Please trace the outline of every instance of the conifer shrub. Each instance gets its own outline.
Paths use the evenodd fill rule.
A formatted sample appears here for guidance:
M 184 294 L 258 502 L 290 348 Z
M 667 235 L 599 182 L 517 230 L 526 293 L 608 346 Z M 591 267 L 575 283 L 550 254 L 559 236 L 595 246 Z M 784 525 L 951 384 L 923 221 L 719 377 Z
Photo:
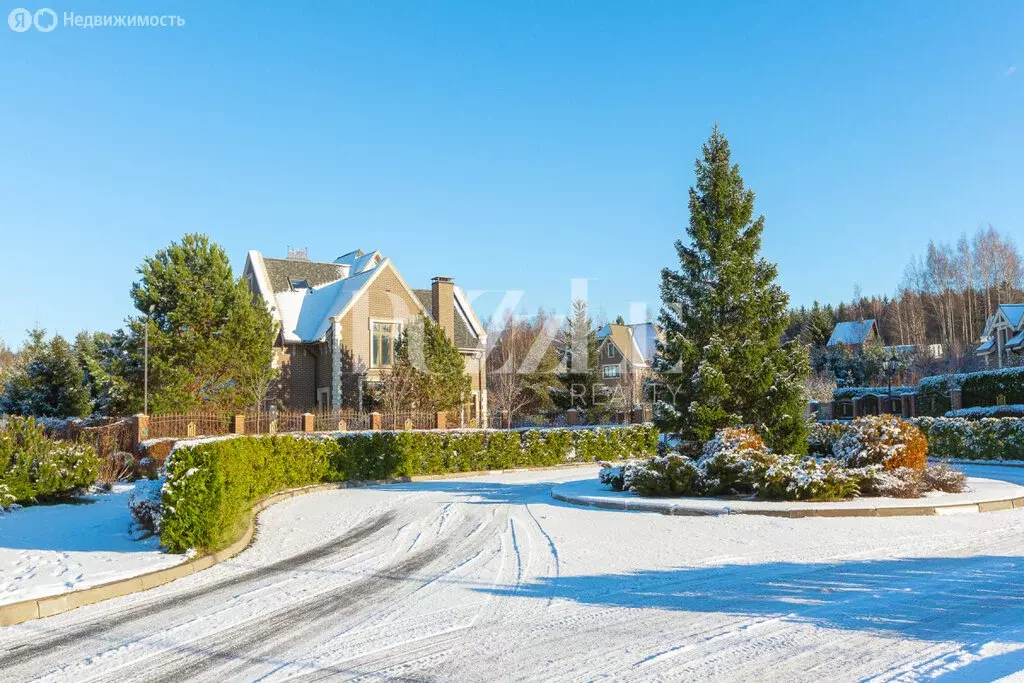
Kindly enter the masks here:
M 0 430 L 0 486 L 5 487 L 1 497 L 7 501 L 6 505 L 64 496 L 88 487 L 95 483 L 99 474 L 101 462 L 94 449 L 87 444 L 53 440 L 47 437 L 42 426 L 33 419 L 13 416 L 8 419 L 4 428 Z

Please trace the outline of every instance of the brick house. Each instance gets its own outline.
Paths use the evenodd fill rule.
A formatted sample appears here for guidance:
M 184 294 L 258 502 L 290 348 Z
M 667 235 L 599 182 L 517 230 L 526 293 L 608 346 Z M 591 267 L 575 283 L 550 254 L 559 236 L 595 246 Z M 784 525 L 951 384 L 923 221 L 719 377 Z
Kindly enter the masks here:
M 275 363 L 281 374 L 271 390 L 272 401 L 291 410 L 331 410 L 361 407 L 368 386 L 382 379 L 392 365 L 396 341 L 411 320 L 422 314 L 437 323 L 463 356 L 466 374 L 471 377 L 471 394 L 463 411 L 467 422 L 487 419 L 486 332 L 461 288 L 448 277 L 434 277 L 430 289 L 411 289 L 392 262 L 377 251 L 366 253 L 358 249 L 329 262 L 312 262 L 304 251 L 290 251 L 287 259 L 266 258 L 258 251 L 249 251 L 243 274 L 251 292 L 262 296 L 279 328 L 275 346 Z
M 601 373 L 600 382 L 610 393 L 611 402 L 627 409 L 644 402 L 643 383 L 651 374 L 651 364 L 654 358 L 659 331 L 653 323 L 629 325 L 612 323 L 602 326 L 596 334 L 598 345 L 597 353 Z
M 1016 365 L 1016 355 L 1024 352 L 1024 304 L 999 304 L 994 312 L 987 320 L 979 345 L 975 350 L 975 354 L 983 358 L 987 368 L 994 362 L 999 369 L 1007 365 Z

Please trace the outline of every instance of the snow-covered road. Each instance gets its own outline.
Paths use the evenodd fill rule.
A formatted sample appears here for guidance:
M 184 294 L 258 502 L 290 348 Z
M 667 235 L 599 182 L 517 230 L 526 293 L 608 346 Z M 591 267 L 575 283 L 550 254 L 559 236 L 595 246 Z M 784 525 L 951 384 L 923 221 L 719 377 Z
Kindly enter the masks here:
M 589 680 L 604 676 L 620 679 L 810 680 L 913 679 L 943 675 L 950 680 L 988 680 L 1024 669 L 1024 510 L 948 517 L 789 519 L 750 516 L 678 517 L 572 507 L 550 499 L 550 483 L 594 475 L 594 469 L 481 477 L 312 494 L 281 503 L 263 513 L 255 545 L 229 562 L 155 590 L 0 630 L 0 680 L 210 681 L 349 678 Z

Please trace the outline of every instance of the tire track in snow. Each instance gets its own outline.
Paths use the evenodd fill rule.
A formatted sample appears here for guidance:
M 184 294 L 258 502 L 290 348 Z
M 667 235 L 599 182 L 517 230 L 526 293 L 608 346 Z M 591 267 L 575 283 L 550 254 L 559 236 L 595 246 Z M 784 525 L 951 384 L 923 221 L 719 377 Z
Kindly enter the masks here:
M 56 648 L 61 648 L 100 636 L 115 629 L 151 618 L 160 613 L 184 608 L 219 591 L 228 590 L 269 578 L 291 573 L 319 560 L 356 545 L 382 530 L 396 518 L 394 511 L 390 511 L 357 524 L 336 539 L 266 566 L 232 576 L 145 604 L 125 609 L 89 622 L 74 625 L 52 637 L 12 646 L 0 654 L 0 669 L 8 669 Z

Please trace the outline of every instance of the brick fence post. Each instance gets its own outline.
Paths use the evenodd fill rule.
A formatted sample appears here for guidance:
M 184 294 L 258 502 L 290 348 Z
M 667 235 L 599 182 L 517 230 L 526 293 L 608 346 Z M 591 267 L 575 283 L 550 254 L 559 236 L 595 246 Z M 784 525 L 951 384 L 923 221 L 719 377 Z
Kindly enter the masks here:
M 962 395 L 962 391 L 959 389 L 952 389 L 950 397 L 951 410 L 960 410 L 963 406 Z
M 245 418 L 244 414 L 235 414 L 233 417 L 231 433 L 234 434 L 245 434 Z
M 381 413 L 377 412 L 370 412 L 370 429 L 376 431 L 381 430 L 382 421 L 382 417 Z
M 580 418 L 579 411 L 573 408 L 566 411 L 566 421 L 568 426 L 578 426 L 580 423 Z
M 132 437 L 133 445 L 133 451 L 138 452 L 140 444 L 149 438 L 149 416 L 141 413 L 132 417 L 133 425 Z
M 631 418 L 630 420 L 632 424 L 640 424 L 644 423 L 644 411 L 642 407 L 634 407 L 631 412 Z
M 302 417 L 302 431 L 305 433 L 313 433 L 315 430 L 315 418 L 314 414 L 310 413 L 303 413 L 301 417 Z
M 852 407 L 852 417 L 856 419 L 859 415 L 860 401 L 860 397 L 854 396 L 851 401 Z
M 436 429 L 441 430 L 446 429 L 447 414 L 443 412 L 437 412 L 436 414 L 435 425 Z

